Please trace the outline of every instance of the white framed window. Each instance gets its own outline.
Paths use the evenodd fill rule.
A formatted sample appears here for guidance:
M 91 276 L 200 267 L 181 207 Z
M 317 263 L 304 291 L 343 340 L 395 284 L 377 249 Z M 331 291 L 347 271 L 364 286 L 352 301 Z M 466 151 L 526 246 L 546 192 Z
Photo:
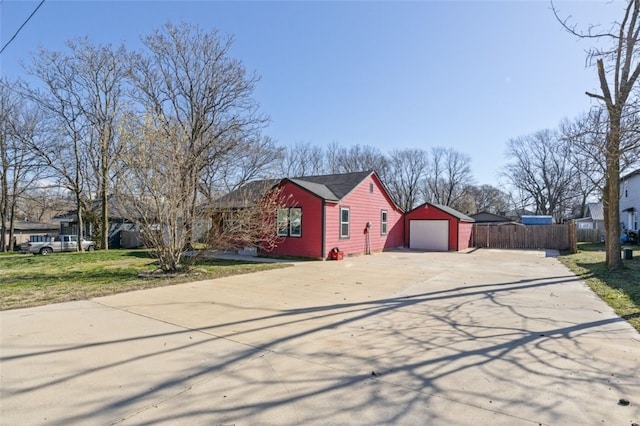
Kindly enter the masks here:
M 388 215 L 388 214 L 387 210 L 381 210 L 381 224 L 380 229 L 381 235 L 387 235 Z
M 283 208 L 277 210 L 277 235 L 284 237 L 301 237 L 302 213 L 302 208 Z
M 340 238 L 349 238 L 350 232 L 350 209 L 347 207 L 340 207 Z
M 289 212 L 287 208 L 283 209 L 277 209 L 277 236 L 288 236 L 289 216 Z
M 301 232 L 302 208 L 290 208 L 289 211 L 289 236 L 294 237 L 301 237 Z

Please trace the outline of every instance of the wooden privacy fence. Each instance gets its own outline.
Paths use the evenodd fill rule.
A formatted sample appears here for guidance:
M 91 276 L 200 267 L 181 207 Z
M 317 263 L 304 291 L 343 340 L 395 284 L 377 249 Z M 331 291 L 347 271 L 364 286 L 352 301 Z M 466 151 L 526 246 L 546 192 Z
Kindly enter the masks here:
M 473 242 L 475 247 L 482 248 L 525 249 L 549 249 L 577 251 L 577 242 L 576 227 L 574 221 L 567 224 L 537 225 L 505 224 L 501 225 L 491 224 L 474 224 L 473 229 Z
M 577 229 L 577 242 L 590 242 L 595 243 L 604 242 L 604 231 L 597 229 Z

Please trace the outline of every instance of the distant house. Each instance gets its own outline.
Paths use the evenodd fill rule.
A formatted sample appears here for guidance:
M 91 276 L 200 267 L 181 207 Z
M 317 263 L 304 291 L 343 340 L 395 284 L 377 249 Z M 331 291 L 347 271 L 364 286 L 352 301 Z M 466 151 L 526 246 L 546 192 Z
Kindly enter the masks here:
M 109 196 L 108 199 L 109 248 L 134 248 L 142 246 L 141 241 L 136 230 L 136 225 L 131 219 L 132 215 L 128 213 L 126 203 L 115 196 Z M 56 216 L 51 220 L 59 224 L 59 230 L 60 234 L 67 234 L 76 235 L 78 232 L 78 218 L 76 210 L 72 210 Z M 93 200 L 90 205 L 90 210 L 83 215 L 84 234 L 86 238 L 92 238 L 95 233 L 95 218 L 100 217 L 102 204 L 101 200 Z
M 487 224 L 508 223 L 513 221 L 509 218 L 508 217 L 484 211 L 468 216 L 474 219 L 475 223 L 482 224 Z
M 273 255 L 306 257 L 311 258 L 330 258 L 334 249 L 347 256 L 404 246 L 404 234 L 403 211 L 395 204 L 376 173 L 372 171 L 287 178 L 276 181 L 256 181 L 226 195 L 217 201 L 217 207 L 229 209 L 240 208 L 251 199 L 252 194 L 256 194 L 271 185 L 281 188 L 282 196 L 288 200 L 286 206 L 273 213 L 277 214 L 277 225 L 275 231 L 281 240 L 269 253 Z
M 595 202 L 593 203 L 587 203 L 586 209 L 584 217 L 582 218 L 575 219 L 576 225 L 578 229 L 591 229 L 604 230 L 604 215 L 603 206 L 602 202 Z
M 31 235 L 41 235 L 46 234 L 54 236 L 58 235 L 59 231 L 59 226 L 55 223 L 48 223 L 25 221 L 14 221 L 14 247 L 17 247 L 24 242 L 29 241 Z M 4 236 L 6 245 L 9 243 L 9 232 Z
M 521 220 L 522 216 L 527 216 L 534 215 L 537 213 L 536 212 L 528 210 L 528 209 L 523 208 L 521 209 L 515 209 L 506 212 L 502 215 L 510 219 L 511 221 L 518 222 Z
M 622 177 L 620 183 L 620 218 L 622 230 L 632 230 L 636 231 L 639 229 L 638 222 L 638 212 L 640 209 L 640 168 Z

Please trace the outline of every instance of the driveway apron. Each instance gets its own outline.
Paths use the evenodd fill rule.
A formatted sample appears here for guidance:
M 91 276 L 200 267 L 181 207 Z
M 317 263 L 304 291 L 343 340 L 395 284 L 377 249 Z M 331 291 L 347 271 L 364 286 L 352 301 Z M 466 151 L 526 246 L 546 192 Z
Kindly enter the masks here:
M 482 250 L 467 253 L 389 252 L 325 262 L 302 262 L 291 268 L 158 288 L 83 301 L 0 312 L 0 424 L 275 424 L 431 424 L 435 425 L 500 424 L 595 424 L 628 425 L 640 422 L 640 336 L 556 259 L 540 251 Z

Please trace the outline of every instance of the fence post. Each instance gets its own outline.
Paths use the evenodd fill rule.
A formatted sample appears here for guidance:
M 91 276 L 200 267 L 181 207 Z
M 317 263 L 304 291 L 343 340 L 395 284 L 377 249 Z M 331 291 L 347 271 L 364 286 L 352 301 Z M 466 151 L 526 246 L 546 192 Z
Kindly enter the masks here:
M 488 223 L 486 226 L 487 233 L 486 244 L 487 248 L 488 248 L 492 247 L 490 246 L 489 237 L 490 235 L 489 228 L 490 230 L 489 225 Z

